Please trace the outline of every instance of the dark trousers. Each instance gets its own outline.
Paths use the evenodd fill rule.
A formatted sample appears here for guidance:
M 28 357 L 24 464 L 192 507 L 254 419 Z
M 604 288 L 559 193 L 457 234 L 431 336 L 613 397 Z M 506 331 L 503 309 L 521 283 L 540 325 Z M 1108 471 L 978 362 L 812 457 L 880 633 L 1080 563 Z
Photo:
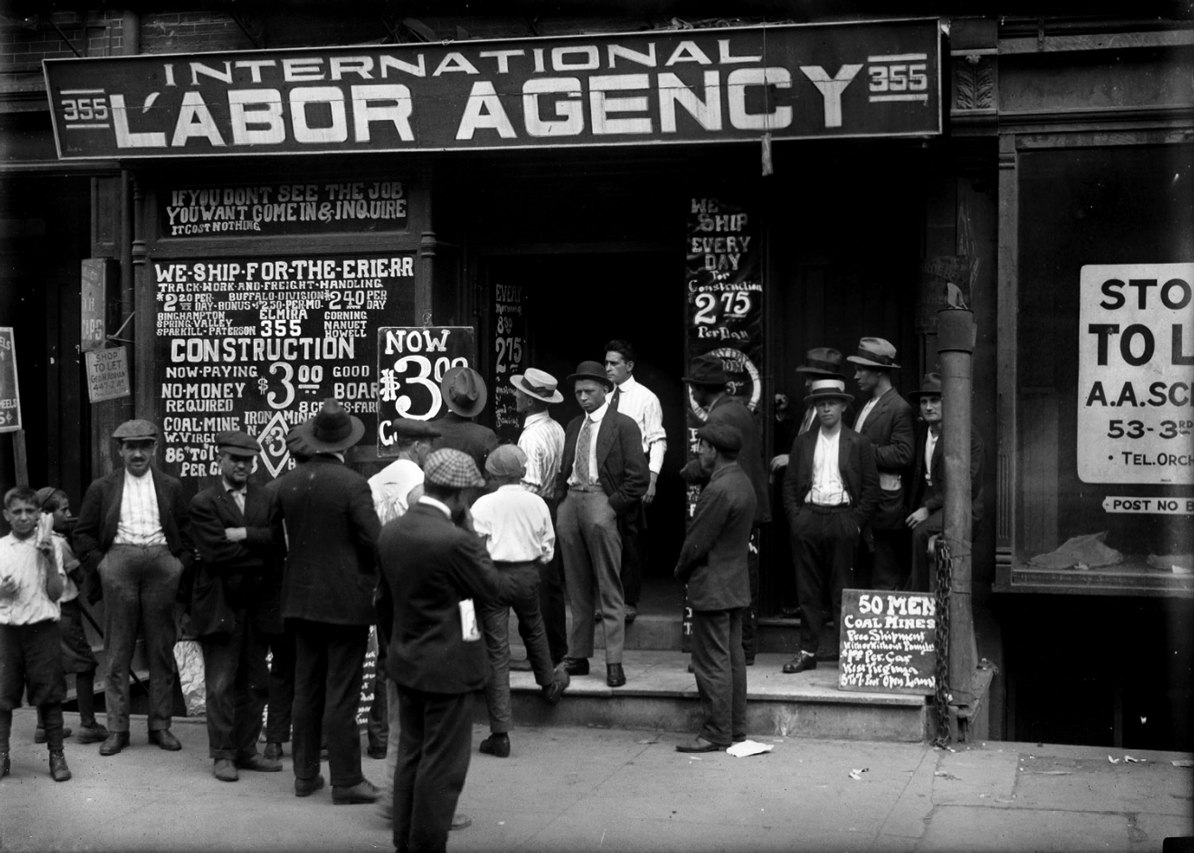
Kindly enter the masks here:
M 860 533 L 847 507 L 837 508 L 823 508 L 807 505 L 798 509 L 792 525 L 792 546 L 795 562 L 797 588 L 801 612 L 800 650 L 809 654 L 816 654 L 825 620 L 822 599 L 827 586 L 835 621 L 840 619 L 842 590 L 854 584 L 853 560 Z
M 127 732 L 129 728 L 129 673 L 139 626 L 143 631 L 149 674 L 148 730 L 153 731 L 168 729 L 171 722 L 177 673 L 173 650 L 177 635 L 173 610 L 183 566 L 166 546 L 113 545 L 100 562 L 98 570 L 102 585 L 105 611 L 105 646 L 107 657 L 105 700 L 108 729 L 113 732 Z
M 916 592 L 925 592 L 930 590 L 931 562 L 927 553 L 928 543 L 932 536 L 943 532 L 943 511 L 939 509 L 930 513 L 927 519 L 911 530 L 911 570 L 904 588 Z
M 473 694 L 444 694 L 430 693 L 397 686 L 400 727 L 397 764 L 393 784 L 393 842 L 397 851 L 444 851 L 452 820 L 465 780 L 470 762 Z
M 273 743 L 290 742 L 295 678 L 295 644 L 293 632 L 287 629 L 281 633 L 264 635 L 271 656 L 266 719 L 266 741 Z
M 207 727 L 210 757 L 229 759 L 247 758 L 257 752 L 256 743 L 262 727 L 262 718 L 269 692 L 269 672 L 266 663 L 267 646 L 263 635 L 254 626 L 251 611 L 242 608 L 235 610 L 236 620 L 232 634 L 218 639 L 201 639 L 205 670 Z
M 872 529 L 873 543 L 873 552 L 864 546 L 858 547 L 856 556 L 859 580 L 865 588 L 879 590 L 895 590 L 903 588 L 907 582 L 907 573 L 904 567 L 907 554 L 907 531 L 902 527 L 898 529 Z
M 540 612 L 542 617 L 545 634 L 553 665 L 559 664 L 567 655 L 568 645 L 562 551 L 559 545 L 556 517 L 557 501 L 547 501 L 553 527 L 557 534 L 557 543 L 551 562 L 539 564 L 540 581 L 539 588 Z
M 22 694 L 26 693 L 30 704 L 37 707 L 41 723 L 44 727 L 49 751 L 63 750 L 63 721 L 61 704 L 65 698 L 65 685 L 62 663 L 60 631 L 57 621 L 44 620 L 32 624 L 14 625 L 0 624 L 0 748 L 7 750 L 11 732 L 12 709 L 20 706 Z
M 622 551 L 620 573 L 623 589 L 624 602 L 628 606 L 637 606 L 641 593 L 643 568 L 646 550 L 646 528 L 645 509 L 640 502 L 636 508 L 619 517 L 618 521 L 622 542 Z
M 511 730 L 512 710 L 509 681 L 510 661 L 509 634 L 509 612 L 512 607 L 518 619 L 518 629 L 538 684 L 543 687 L 552 683 L 554 671 L 539 609 L 538 593 L 514 599 L 510 606 L 489 602 L 479 605 L 480 620 L 492 673 L 486 685 L 485 692 L 491 732 L 507 733 Z M 502 572 L 528 576 L 537 583 L 539 570 L 531 563 L 496 562 L 495 567 Z
M 370 750 L 387 751 L 389 733 L 385 671 L 386 665 L 386 644 L 379 636 L 377 652 L 372 679 L 373 698 L 370 704 L 366 722 L 367 740 Z
M 293 619 L 287 621 L 295 635 L 295 693 L 293 715 L 293 764 L 296 778 L 309 781 L 319 773 L 321 732 L 326 736 L 332 786 L 348 787 L 359 784 L 364 778 L 361 768 L 360 740 L 356 720 L 363 677 L 363 665 L 367 648 L 368 626 L 330 624 Z
M 742 638 L 743 608 L 729 610 L 693 611 L 692 662 L 704 719 L 699 736 L 717 745 L 727 747 L 737 740 L 745 739 L 746 717 L 746 669 Z

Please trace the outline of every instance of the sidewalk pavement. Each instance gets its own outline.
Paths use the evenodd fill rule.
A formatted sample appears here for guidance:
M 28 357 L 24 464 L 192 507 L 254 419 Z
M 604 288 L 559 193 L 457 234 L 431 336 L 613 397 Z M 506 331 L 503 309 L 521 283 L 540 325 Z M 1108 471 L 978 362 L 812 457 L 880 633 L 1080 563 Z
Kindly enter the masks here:
M 684 755 L 673 750 L 686 737 L 670 733 L 568 727 L 513 730 L 511 757 L 500 759 L 475 753 L 486 727 L 474 726 L 474 754 L 459 809 L 474 822 L 449 836 L 450 851 L 792 851 L 1161 851 L 1166 836 L 1194 835 L 1194 785 L 1189 754 L 998 742 L 940 750 L 921 744 L 758 737 L 772 752 L 741 759 L 722 753 Z M 66 754 L 75 778 L 55 784 L 48 775 L 45 746 L 33 745 L 34 710 L 15 711 L 11 749 L 13 774 L 0 782 L 0 851 L 189 851 L 392 850 L 389 828 L 373 806 L 332 806 L 329 788 L 305 799 L 295 798 L 289 755 L 282 773 L 242 773 L 239 783 L 222 783 L 211 777 L 204 725 L 197 720 L 176 720 L 173 729 L 184 745 L 181 752 L 166 752 L 146 743 L 144 717 L 133 719 L 131 746 L 115 757 L 100 757 L 97 745 L 80 746 L 67 739 Z M 365 776 L 380 784 L 383 762 L 364 758 Z M 67 713 L 67 725 L 77 727 L 77 715 Z

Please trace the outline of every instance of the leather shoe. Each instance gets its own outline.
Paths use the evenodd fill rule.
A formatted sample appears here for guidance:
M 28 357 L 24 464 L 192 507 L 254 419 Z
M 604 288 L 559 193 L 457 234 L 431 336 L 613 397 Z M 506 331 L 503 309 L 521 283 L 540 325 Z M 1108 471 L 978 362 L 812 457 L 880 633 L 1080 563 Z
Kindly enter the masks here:
M 10 773 L 11 769 L 10 754 L 5 750 L 4 752 L 0 752 L 0 778 L 7 777 Z
M 324 787 L 325 781 L 323 776 L 320 774 L 310 779 L 295 778 L 295 793 L 296 797 L 307 797 Z
M 218 780 L 226 782 L 233 782 L 238 781 L 239 775 L 235 766 L 232 760 L 225 758 L 216 758 L 213 763 L 213 776 Z
M 99 749 L 99 754 L 103 756 L 109 756 L 117 754 L 125 747 L 129 745 L 129 734 L 126 730 L 122 732 L 111 732 L 101 745 Z
M 459 830 L 464 829 L 472 825 L 472 819 L 467 815 L 459 813 L 455 813 L 450 824 L 450 830 Z
M 590 671 L 589 659 L 585 658 L 578 658 L 566 657 L 563 663 L 563 667 L 566 673 L 571 676 L 579 676 L 588 675 Z
M 387 748 L 385 745 L 369 745 L 365 751 L 369 758 L 377 760 L 386 758 Z
M 706 753 L 724 751 L 725 747 L 717 745 L 698 736 L 693 741 L 676 745 L 675 750 L 682 753 Z
M 87 744 L 104 741 L 109 736 L 109 731 L 102 725 L 97 722 L 92 725 L 85 725 L 81 727 L 76 736 L 76 741 L 81 744 Z
M 267 742 L 264 751 L 264 757 L 268 760 L 279 760 L 283 757 L 284 753 L 282 744 L 278 742 Z
M 555 669 L 553 673 L 553 679 L 551 683 L 542 687 L 542 695 L 544 700 L 550 705 L 555 705 L 559 703 L 566 689 L 570 683 L 570 677 L 566 670 L 561 667 Z
M 624 607 L 624 622 L 628 625 L 634 623 L 637 617 L 637 610 L 636 605 L 626 604 Z
M 282 770 L 282 763 L 278 760 L 272 760 L 260 754 L 252 753 L 254 754 L 242 756 L 236 759 L 235 764 L 236 768 L 260 772 L 278 772 Z
M 479 752 L 501 758 L 509 757 L 510 751 L 510 743 L 508 735 L 504 733 L 493 733 L 483 740 L 479 747 Z
M 801 653 L 794 657 L 782 666 L 782 672 L 788 674 L 795 674 L 803 671 L 815 669 L 817 666 L 817 661 L 815 655 L 809 655 Z
M 381 792 L 375 785 L 367 780 L 363 780 L 354 786 L 333 786 L 332 799 L 334 805 L 357 804 L 367 804 L 376 802 Z
M 528 657 L 520 659 L 512 659 L 509 664 L 510 671 L 528 672 L 533 671 L 533 667 Z
M 151 730 L 148 737 L 150 743 L 158 745 L 161 749 L 171 751 L 177 751 L 183 749 L 180 741 L 171 733 L 169 729 Z
M 607 685 L 613 688 L 619 687 L 626 684 L 626 677 L 621 663 L 607 664 Z
M 49 752 L 49 764 L 51 776 L 55 782 L 63 782 L 71 779 L 72 775 L 66 762 L 63 751 L 58 750 Z

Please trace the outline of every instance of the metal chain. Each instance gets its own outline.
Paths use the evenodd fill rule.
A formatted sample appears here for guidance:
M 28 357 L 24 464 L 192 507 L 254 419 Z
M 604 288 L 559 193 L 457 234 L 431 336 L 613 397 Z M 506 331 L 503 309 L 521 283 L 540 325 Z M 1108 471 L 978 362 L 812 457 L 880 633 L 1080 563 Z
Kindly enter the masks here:
M 949 703 L 951 698 L 949 688 L 949 606 L 952 572 L 952 557 L 948 544 L 943 535 L 937 535 L 935 551 L 936 573 L 936 630 L 935 634 L 936 666 L 936 686 L 934 700 L 934 713 L 937 733 L 932 745 L 941 748 L 947 747 L 951 739 L 949 719 Z

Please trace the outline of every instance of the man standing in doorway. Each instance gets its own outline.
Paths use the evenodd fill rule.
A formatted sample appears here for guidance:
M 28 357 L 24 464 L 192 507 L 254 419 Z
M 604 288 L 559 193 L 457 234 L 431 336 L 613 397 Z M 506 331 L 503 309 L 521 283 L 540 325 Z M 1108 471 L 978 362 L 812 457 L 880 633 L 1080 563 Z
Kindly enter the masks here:
M 770 522 L 767 467 L 764 461 L 758 427 L 752 414 L 738 398 L 728 393 L 726 387 L 729 377 L 720 358 L 708 353 L 692 359 L 689 375 L 682 379 L 691 386 L 692 399 L 707 412 L 706 424 L 724 423 L 734 427 L 743 439 L 737 462 L 750 479 L 755 491 L 756 501 L 753 526 L 747 555 L 751 597 L 751 603 L 743 619 L 742 639 L 746 665 L 753 665 L 757 650 L 757 622 L 759 583 L 759 527 Z M 692 459 L 681 472 L 686 482 L 703 484 L 708 481 L 697 459 Z
M 610 409 L 631 417 L 639 428 L 649 471 L 649 484 L 637 510 L 620 517 L 623 546 L 620 574 L 624 591 L 626 624 L 632 623 L 636 618 L 646 554 L 646 509 L 654 500 L 658 477 L 662 467 L 667 444 L 662 422 L 662 407 L 656 395 L 633 377 L 635 354 L 632 345 L 625 340 L 615 339 L 605 343 L 605 372 L 615 386 L 609 403 Z
M 105 697 L 109 735 L 99 748 L 100 755 L 113 756 L 129 745 L 129 674 L 139 624 L 143 629 L 149 672 L 149 741 L 165 750 L 178 751 L 182 745 L 170 730 L 177 676 L 173 650 L 176 639 L 174 608 L 183 571 L 194 561 L 187 504 L 180 481 L 156 470 L 153 464 L 158 431 L 153 422 L 137 419 L 124 422 L 113 433 L 124 468 L 93 482 L 84 496 L 73 541 L 82 563 L 99 574 L 104 597 L 107 670 Z
M 526 471 L 522 480 L 523 486 L 545 500 L 551 516 L 553 531 L 557 530 L 557 505 L 556 486 L 563 455 L 565 436 L 564 429 L 548 412 L 549 405 L 564 401 L 556 378 L 547 372 L 531 367 L 523 374 L 513 374 L 510 384 L 515 388 L 516 411 L 524 417 L 523 429 L 518 440 L 518 446 L 526 455 Z M 550 561 L 540 565 L 540 608 L 553 667 L 560 664 L 566 655 L 568 647 L 565 600 L 562 575 L 562 551 L 557 546 Z M 529 660 L 511 661 L 511 668 L 530 671 L 532 666 Z
M 896 348 L 883 338 L 862 337 L 856 354 L 846 359 L 856 365 L 854 377 L 866 400 L 855 421 L 854 430 L 872 443 L 879 473 L 881 496 L 871 521 L 873 548 L 860 547 L 856 566 L 862 587 L 883 590 L 900 589 L 906 581 L 907 537 L 905 530 L 906 500 L 903 482 L 913 461 L 914 421 L 911 405 L 895 390 L 891 381 L 891 370 L 898 369 Z
M 594 644 L 593 613 L 600 612 L 605 634 L 608 686 L 619 687 L 626 683 L 622 660 L 625 625 L 623 594 L 620 575 L 622 545 L 618 517 L 636 511 L 649 479 L 638 427 L 630 417 L 608 409 L 607 394 L 614 388 L 601 363 L 585 360 L 569 378 L 583 414 L 573 419 L 567 427 L 558 490 L 565 495 L 559 506 L 559 536 L 573 621 L 565 667 L 569 675 L 587 675 Z
M 295 686 L 293 724 L 295 795 L 306 798 L 324 785 L 320 767 L 321 731 L 327 740 L 334 804 L 374 803 L 379 790 L 363 776 L 356 713 L 360 695 L 369 629 L 375 618 L 373 595 L 378 579 L 376 544 L 380 527 L 367 480 L 345 465 L 345 452 L 360 441 L 366 429 L 360 419 L 347 413 L 336 399 L 328 399 L 314 418 L 300 426 L 300 435 L 314 457 L 284 476 L 277 490 L 290 546 L 284 571 L 282 613 L 295 635 Z

